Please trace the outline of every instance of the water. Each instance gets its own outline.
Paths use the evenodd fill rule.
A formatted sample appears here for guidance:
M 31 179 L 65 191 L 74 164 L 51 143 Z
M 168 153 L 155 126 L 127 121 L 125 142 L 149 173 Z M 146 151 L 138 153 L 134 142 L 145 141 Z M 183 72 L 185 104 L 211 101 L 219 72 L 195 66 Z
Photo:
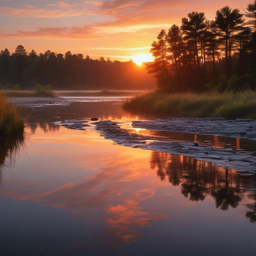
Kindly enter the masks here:
M 114 145 L 112 141 L 103 139 L 99 132 L 90 127 L 84 131 L 70 130 L 60 126 L 54 126 L 52 122 L 71 119 L 84 119 L 96 116 L 102 120 L 106 119 L 128 121 L 149 118 L 130 115 L 122 111 L 121 106 L 112 102 L 77 102 L 65 107 L 57 106 L 37 108 L 26 130 L 25 138 L 12 139 L 1 143 L 0 163 L 1 167 L 0 222 L 0 255 L 183 255 L 255 255 L 256 215 L 256 178 L 240 176 L 235 170 L 226 170 L 211 163 L 200 161 L 187 157 Z M 255 146 L 248 141 L 238 141 L 233 139 L 210 137 L 195 137 L 194 135 L 158 133 L 159 139 L 163 137 L 175 140 L 196 140 L 216 146 L 242 147 L 246 150 L 254 150 Z M 150 133 L 146 131 L 135 131 L 131 129 L 131 132 Z

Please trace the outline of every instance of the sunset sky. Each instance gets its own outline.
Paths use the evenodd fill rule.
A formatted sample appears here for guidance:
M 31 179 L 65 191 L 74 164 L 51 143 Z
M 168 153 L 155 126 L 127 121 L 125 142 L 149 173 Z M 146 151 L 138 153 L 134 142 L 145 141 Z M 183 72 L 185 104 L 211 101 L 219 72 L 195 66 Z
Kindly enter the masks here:
M 73 53 L 81 53 L 85 56 L 88 55 L 92 58 L 109 57 L 112 59 L 127 60 L 139 54 L 148 54 L 152 42 L 162 28 L 167 29 L 174 23 L 180 25 L 182 17 L 193 11 L 205 12 L 207 19 L 214 19 L 216 10 L 228 5 L 232 8 L 239 8 L 243 14 L 247 5 L 254 1 L 234 0 L 217 0 L 213 1 L 205 0 L 114 0 L 111 1 L 107 0 L 65 0 L 61 1 L 51 0 L 1 0 L 0 5 L 0 49 L 8 48 L 12 53 L 16 46 L 22 44 L 29 53 L 33 48 L 37 53 L 44 52 L 48 49 L 57 53 L 64 53 L 69 50 Z

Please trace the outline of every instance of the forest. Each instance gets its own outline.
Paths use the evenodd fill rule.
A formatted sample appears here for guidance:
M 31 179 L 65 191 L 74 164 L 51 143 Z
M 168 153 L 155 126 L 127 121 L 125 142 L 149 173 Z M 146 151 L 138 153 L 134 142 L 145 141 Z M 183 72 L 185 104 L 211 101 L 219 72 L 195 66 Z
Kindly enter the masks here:
M 146 63 L 141 67 L 131 61 L 124 62 L 101 58 L 95 60 L 81 54 L 72 54 L 69 50 L 65 55 L 48 50 L 44 53 L 38 54 L 33 50 L 28 54 L 24 46 L 18 45 L 12 55 L 8 49 L 2 50 L 0 54 L 0 82 L 5 89 L 32 89 L 36 84 L 45 85 L 50 84 L 53 89 L 120 89 L 155 89 L 155 82 L 160 91 L 170 93 L 216 91 L 220 92 L 231 91 L 256 90 L 256 1 L 248 5 L 243 14 L 239 9 L 232 9 L 228 6 L 216 11 L 215 20 L 207 20 L 203 12 L 192 12 L 182 19 L 180 26 L 173 24 L 168 31 L 162 29 L 153 43 L 150 51 L 154 58 L 153 62 Z
M 231 91 L 256 90 L 256 1 L 248 5 L 243 14 L 237 9 L 232 9 L 228 6 L 216 11 L 216 15 L 215 20 L 207 20 L 203 12 L 193 12 L 182 18 L 180 26 L 173 24 L 168 31 L 162 29 L 153 43 L 150 51 L 154 58 L 154 62 L 146 64 L 149 73 L 153 73 L 157 80 L 157 85 L 160 91 L 169 92 L 191 92 L 216 91 L 220 92 L 227 91 Z
M 60 53 L 58 54 L 48 50 L 44 53 L 37 54 L 33 49 L 29 54 L 23 45 L 18 45 L 12 55 L 8 49 L 2 50 L 0 54 L 0 82 L 5 89 L 34 89 L 35 85 L 50 85 L 54 89 L 75 90 L 88 89 L 93 90 L 98 89 L 102 90 L 111 89 L 155 89 L 155 77 L 148 75 L 145 66 L 139 66 L 132 61 L 126 61 L 126 62 L 106 60 L 102 57 L 96 60 L 92 59 L 88 56 L 85 57 L 81 54 L 73 54 L 69 51 L 64 55 Z

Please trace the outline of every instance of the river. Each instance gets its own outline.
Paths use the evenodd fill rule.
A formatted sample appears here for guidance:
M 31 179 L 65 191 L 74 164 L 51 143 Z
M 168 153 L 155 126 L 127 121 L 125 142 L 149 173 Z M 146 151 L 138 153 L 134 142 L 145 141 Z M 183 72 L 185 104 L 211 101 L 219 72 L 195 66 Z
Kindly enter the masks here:
M 93 255 L 141 255 L 198 255 L 217 256 L 226 255 L 256 255 L 255 239 L 256 231 L 256 180 L 254 176 L 242 176 L 237 171 L 218 167 L 211 163 L 197 160 L 185 156 L 122 146 L 106 139 L 91 125 L 82 130 L 68 129 L 53 122 L 68 120 L 86 120 L 91 124 L 90 117 L 97 117 L 101 120 L 123 121 L 132 132 L 139 132 L 130 128 L 129 124 L 133 120 L 142 120 L 152 117 L 134 116 L 124 112 L 119 102 L 75 102 L 66 106 L 48 106 L 35 108 L 26 128 L 24 138 L 12 139 L 2 142 L 0 148 L 0 255 L 27 255 Z M 221 138 L 216 142 L 216 136 L 200 137 L 206 143 L 219 143 L 219 146 L 241 147 L 241 143 L 250 150 L 256 148 L 247 142 L 230 139 Z M 155 135 L 173 140 L 193 141 L 196 136 L 179 133 L 154 133 Z

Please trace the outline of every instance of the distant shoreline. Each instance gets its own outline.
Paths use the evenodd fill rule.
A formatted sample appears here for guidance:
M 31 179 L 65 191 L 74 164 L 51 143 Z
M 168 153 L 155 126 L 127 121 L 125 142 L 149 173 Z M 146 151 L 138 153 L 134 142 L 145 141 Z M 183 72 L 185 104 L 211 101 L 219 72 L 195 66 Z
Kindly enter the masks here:
M 148 90 L 80 90 L 54 90 L 52 94 L 39 94 L 32 90 L 4 90 L 3 93 L 5 95 L 9 98 L 26 97 L 43 97 L 47 98 L 52 97 L 50 98 L 65 96 L 131 96 L 129 95 L 134 96 L 142 94 L 149 92 Z

